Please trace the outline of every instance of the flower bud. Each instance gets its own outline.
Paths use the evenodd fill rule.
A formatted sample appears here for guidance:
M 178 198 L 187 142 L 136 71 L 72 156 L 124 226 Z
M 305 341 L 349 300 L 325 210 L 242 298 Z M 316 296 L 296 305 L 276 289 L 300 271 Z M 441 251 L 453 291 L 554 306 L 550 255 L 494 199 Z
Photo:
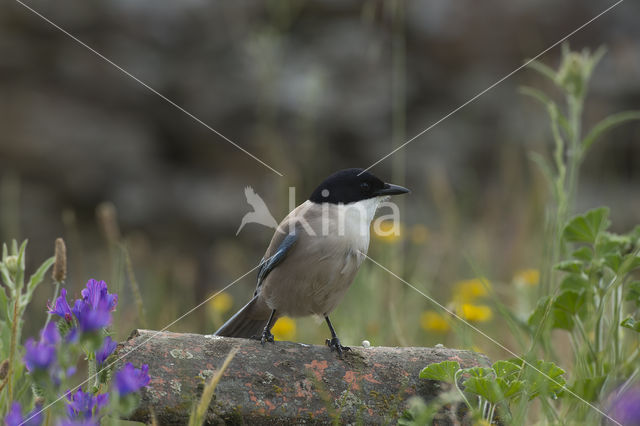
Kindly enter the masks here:
M 57 238 L 55 242 L 55 261 L 54 263 L 52 277 L 55 282 L 63 282 L 66 278 L 67 267 L 66 254 L 66 247 L 63 238 Z
M 8 256 L 5 261 L 5 264 L 10 274 L 14 275 L 17 273 L 18 269 L 18 259 L 16 255 L 11 255 L 13 256 Z
M 4 360 L 0 365 L 0 380 L 4 380 L 6 378 L 9 368 L 9 362 L 8 360 Z
M 97 217 L 107 241 L 111 244 L 116 244 L 120 241 L 121 235 L 117 220 L 117 212 L 114 204 L 108 202 L 104 202 L 97 207 Z
M 592 68 L 594 64 L 594 58 L 586 51 L 581 53 L 575 52 L 565 52 L 560 66 L 557 73 L 557 83 L 565 89 L 569 93 L 576 97 L 580 97 L 584 96 Z

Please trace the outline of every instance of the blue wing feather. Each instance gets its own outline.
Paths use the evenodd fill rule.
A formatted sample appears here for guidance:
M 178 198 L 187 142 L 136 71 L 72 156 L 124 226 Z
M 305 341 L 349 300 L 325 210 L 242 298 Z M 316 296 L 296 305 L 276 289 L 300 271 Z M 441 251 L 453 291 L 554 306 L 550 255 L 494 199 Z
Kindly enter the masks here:
M 285 238 L 276 251 L 275 254 L 268 258 L 261 261 L 258 271 L 258 278 L 257 287 L 254 295 L 258 295 L 257 294 L 262 282 L 275 267 L 284 260 L 288 252 L 297 240 L 297 234 L 293 233 L 289 233 Z

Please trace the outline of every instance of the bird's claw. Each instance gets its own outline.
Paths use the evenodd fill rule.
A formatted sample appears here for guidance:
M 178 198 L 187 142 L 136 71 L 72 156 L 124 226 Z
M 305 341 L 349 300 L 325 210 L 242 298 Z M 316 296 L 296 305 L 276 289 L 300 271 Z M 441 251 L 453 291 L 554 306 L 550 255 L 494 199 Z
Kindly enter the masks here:
M 327 339 L 326 342 L 327 346 L 329 346 L 330 350 L 333 351 L 335 350 L 338 354 L 341 359 L 343 356 L 343 352 L 350 351 L 351 349 L 352 348 L 346 346 L 342 346 L 338 338 L 336 337 L 331 339 Z
M 274 335 L 267 330 L 264 330 L 261 337 L 261 344 L 263 345 L 267 342 L 275 343 L 274 342 Z

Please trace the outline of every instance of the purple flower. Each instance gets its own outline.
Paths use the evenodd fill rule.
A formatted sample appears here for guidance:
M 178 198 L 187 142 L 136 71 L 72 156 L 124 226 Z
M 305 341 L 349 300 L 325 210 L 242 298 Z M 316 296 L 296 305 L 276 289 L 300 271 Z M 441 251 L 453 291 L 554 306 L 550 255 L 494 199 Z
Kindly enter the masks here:
M 118 299 L 117 295 L 108 293 L 107 284 L 103 281 L 98 281 L 91 279 L 87 282 L 85 290 L 84 288 L 81 293 L 83 297 L 84 302 L 89 304 L 94 310 L 106 310 L 111 311 L 115 310 Z
M 640 424 L 640 387 L 636 387 L 627 390 L 615 398 L 608 412 L 610 416 L 620 423 L 626 425 L 635 425 Z
M 97 418 L 99 410 L 108 403 L 108 394 L 104 394 L 94 395 L 88 392 L 84 393 L 80 387 L 73 395 L 70 390 L 66 393 L 67 402 L 67 414 L 69 418 L 73 420 L 80 419 L 86 419 Z
M 57 325 L 53 322 L 49 322 L 46 326 L 41 332 L 41 341 L 51 345 L 55 345 L 60 342 L 61 337 Z
M 75 301 L 72 311 L 79 323 L 81 331 L 94 331 L 110 325 L 111 321 L 111 313 L 115 308 L 117 304 L 117 295 L 108 293 L 107 286 L 104 281 L 98 281 L 91 279 L 86 283 L 86 288 L 82 290 L 82 298 Z
M 61 338 L 55 322 L 50 322 L 41 332 L 41 338 L 40 342 L 36 343 L 33 338 L 28 339 L 25 343 L 26 352 L 24 358 L 25 365 L 30 372 L 37 369 L 42 370 L 47 370 L 56 361 L 56 349 L 55 345 L 60 342 Z
M 13 402 L 9 412 L 5 418 L 5 424 L 8 426 L 16 426 L 20 425 L 29 426 L 37 426 L 41 425 L 42 421 L 42 415 L 40 406 L 36 405 L 36 407 L 28 414 L 24 418 L 22 415 L 22 411 L 21 406 L 19 402 Z
M 29 338 L 25 343 L 26 352 L 24 358 L 25 365 L 30 372 L 38 369 L 41 370 L 46 370 L 56 361 L 56 347 L 44 341 L 42 342 L 36 343 L 33 338 Z
M 66 289 L 62 288 L 61 290 L 61 294 L 56 300 L 54 307 L 48 306 L 49 310 L 48 311 L 49 313 L 57 315 L 63 318 L 69 323 L 73 318 L 71 309 L 66 299 L 66 295 L 67 293 Z
M 123 396 L 133 392 L 137 392 L 140 389 L 148 384 L 150 380 L 148 373 L 148 365 L 144 363 L 140 369 L 136 369 L 131 363 L 127 363 L 121 370 L 116 373 L 115 378 L 115 383 L 120 396 Z
M 86 303 L 82 300 L 77 300 L 75 305 L 73 311 L 77 318 L 80 326 L 80 330 L 84 332 L 92 332 L 107 327 L 111 322 L 111 311 L 99 308 L 94 310 L 90 304 Z
M 89 419 L 80 419 L 74 420 L 66 419 L 62 419 L 58 421 L 57 426 L 99 426 L 99 420 Z
M 114 351 L 117 345 L 117 343 L 108 335 L 104 340 L 102 347 L 97 351 L 95 352 L 95 356 L 98 368 L 102 366 L 106 360 Z

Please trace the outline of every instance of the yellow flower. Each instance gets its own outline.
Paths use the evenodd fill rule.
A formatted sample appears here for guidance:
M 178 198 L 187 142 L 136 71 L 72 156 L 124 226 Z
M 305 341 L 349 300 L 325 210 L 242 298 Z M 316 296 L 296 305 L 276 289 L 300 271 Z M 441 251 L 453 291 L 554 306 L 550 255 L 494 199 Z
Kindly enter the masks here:
M 474 301 L 479 298 L 487 296 L 488 292 L 489 282 L 483 278 L 476 278 L 472 279 L 459 281 L 454 284 L 454 300 L 460 303 L 469 303 Z
M 289 341 L 294 339 L 296 334 L 296 324 L 294 320 L 285 316 L 278 319 L 275 324 L 272 328 L 271 331 L 274 336 L 275 340 L 287 340 Z
M 375 221 L 373 224 L 374 235 L 380 240 L 388 243 L 392 243 L 396 242 L 401 238 L 402 230 L 402 225 L 393 221 L 389 220 L 383 221 Z
M 422 328 L 426 331 L 434 332 L 439 333 L 445 333 L 449 331 L 450 327 L 449 323 L 444 316 L 434 311 L 429 310 L 422 313 L 420 319 L 420 324 Z
M 217 313 L 222 314 L 230 310 L 233 305 L 233 297 L 229 293 L 223 292 L 212 298 L 209 302 L 208 307 L 213 313 Z
M 485 305 L 476 305 L 469 303 L 464 303 L 458 310 L 458 314 L 463 318 L 469 321 L 476 322 L 485 322 L 491 320 L 492 316 L 492 312 L 490 307 Z
M 410 235 L 412 243 L 416 245 L 420 245 L 424 244 L 427 240 L 429 236 L 429 231 L 427 227 L 421 224 L 415 224 L 411 229 Z
M 517 284 L 525 284 L 530 286 L 534 286 L 539 284 L 540 276 L 540 272 L 536 269 L 526 269 L 517 271 L 514 277 L 513 281 Z

